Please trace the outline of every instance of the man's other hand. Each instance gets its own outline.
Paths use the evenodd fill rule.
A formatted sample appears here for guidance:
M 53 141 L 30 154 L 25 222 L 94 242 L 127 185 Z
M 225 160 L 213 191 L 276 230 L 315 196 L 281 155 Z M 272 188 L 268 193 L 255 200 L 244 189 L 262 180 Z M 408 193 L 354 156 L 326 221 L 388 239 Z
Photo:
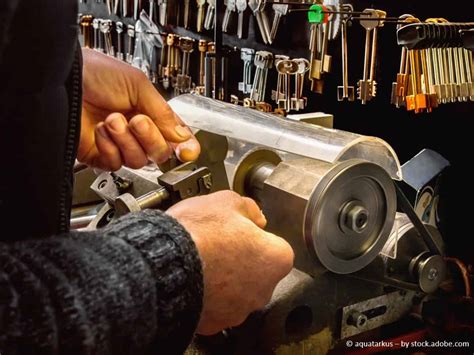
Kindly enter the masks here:
M 83 106 L 81 135 L 77 159 L 91 166 L 113 171 L 118 170 L 123 165 L 136 169 L 145 166 L 149 158 L 157 164 L 166 161 L 174 150 L 181 161 L 195 160 L 200 152 L 200 147 L 190 130 L 174 112 L 141 71 L 113 58 L 89 49 L 83 49 Z
M 263 308 L 269 301 L 277 283 L 291 271 L 294 256 L 290 245 L 283 239 L 263 230 L 266 220 L 260 209 L 252 199 L 242 197 L 232 191 L 223 191 L 205 196 L 192 198 L 181 202 L 170 208 L 167 213 L 175 218 L 188 230 L 196 244 L 203 264 L 204 280 L 204 304 L 197 332 L 204 335 L 214 334 L 224 329 L 242 324 L 251 312 Z

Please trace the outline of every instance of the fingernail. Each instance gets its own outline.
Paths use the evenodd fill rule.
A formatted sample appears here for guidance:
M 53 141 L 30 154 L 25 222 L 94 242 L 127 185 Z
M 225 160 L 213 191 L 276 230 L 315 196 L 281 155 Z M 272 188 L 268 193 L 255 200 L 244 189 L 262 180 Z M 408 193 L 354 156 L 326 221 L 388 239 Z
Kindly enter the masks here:
M 140 118 L 139 120 L 134 123 L 133 127 L 136 131 L 137 133 L 141 135 L 145 135 L 148 134 L 150 125 L 149 124 L 148 120 L 145 118 Z
M 175 127 L 175 129 L 176 133 L 183 138 L 189 138 L 191 134 L 190 133 L 188 129 L 182 126 L 179 125 Z
M 110 140 L 110 138 L 106 129 L 104 125 L 101 125 L 97 127 L 98 133 L 104 138 Z
M 126 129 L 126 125 L 122 118 L 120 117 L 113 117 L 110 121 L 109 123 L 112 129 L 118 133 L 123 133 Z
M 179 147 L 176 149 L 176 153 L 180 161 L 185 162 L 194 161 L 197 157 L 195 150 L 188 148 L 183 148 Z

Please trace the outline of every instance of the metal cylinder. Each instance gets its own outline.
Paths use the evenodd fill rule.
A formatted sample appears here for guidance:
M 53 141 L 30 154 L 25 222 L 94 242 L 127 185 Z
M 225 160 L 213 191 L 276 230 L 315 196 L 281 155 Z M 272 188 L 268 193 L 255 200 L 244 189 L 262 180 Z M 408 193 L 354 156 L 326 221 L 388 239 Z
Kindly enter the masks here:
M 402 179 L 402 174 L 397 156 L 391 147 L 385 142 L 378 138 L 358 135 L 353 133 L 324 128 L 316 125 L 306 124 L 289 120 L 282 120 L 274 115 L 197 95 L 179 95 L 168 102 L 170 106 L 190 127 L 213 133 L 265 148 L 281 151 L 321 160 L 331 163 L 356 158 L 368 160 L 383 167 L 395 179 Z
M 314 276 L 328 270 L 342 274 L 353 273 L 363 268 L 376 258 L 384 246 L 392 228 L 396 210 L 396 197 L 394 185 L 388 174 L 377 165 L 361 160 L 351 160 L 335 164 L 309 159 L 297 157 L 276 164 L 259 160 L 264 154 L 253 152 L 240 164 L 247 173 L 244 179 L 237 171 L 234 187 L 243 179 L 245 183 L 245 193 L 259 202 L 268 222 L 266 229 L 284 238 L 291 244 L 295 252 L 295 267 Z M 254 163 L 252 168 L 247 167 Z
M 131 212 L 138 211 L 149 208 L 153 208 L 158 206 L 162 204 L 165 200 L 169 198 L 169 194 L 165 188 L 151 191 L 150 192 L 142 196 L 137 199 L 132 195 L 128 193 L 123 194 L 116 198 L 114 206 L 117 216 L 121 216 L 127 213 Z
M 70 223 L 70 229 L 73 230 L 74 230 L 87 227 L 89 224 L 89 223 L 93 221 L 96 216 L 95 214 L 93 215 L 81 216 L 79 217 L 71 218 Z

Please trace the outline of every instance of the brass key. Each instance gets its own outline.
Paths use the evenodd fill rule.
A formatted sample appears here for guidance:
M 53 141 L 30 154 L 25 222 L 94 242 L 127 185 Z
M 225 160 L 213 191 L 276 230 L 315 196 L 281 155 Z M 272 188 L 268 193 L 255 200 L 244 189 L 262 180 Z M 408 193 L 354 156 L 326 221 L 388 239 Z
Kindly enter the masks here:
M 377 48 L 377 41 L 378 27 L 383 26 L 383 19 L 387 14 L 383 11 L 371 9 L 366 9 L 361 17 L 368 17 L 369 21 L 361 20 L 360 23 L 366 30 L 365 54 L 364 63 L 363 79 L 358 82 L 358 98 L 362 104 L 365 104 L 376 96 L 376 89 L 375 72 Z M 372 20 L 379 17 L 380 21 Z
M 91 15 L 85 15 L 83 16 L 82 16 L 80 21 L 81 31 L 83 38 L 83 43 L 84 47 L 89 48 L 93 48 L 92 39 L 93 41 L 91 29 L 92 27 L 93 16 Z
M 198 9 L 197 16 L 197 24 L 196 26 L 197 32 L 202 32 L 203 30 L 204 21 L 205 17 L 205 10 L 206 0 L 196 0 L 197 5 Z
M 406 96 L 408 92 L 410 64 L 409 60 L 408 51 L 406 47 L 402 47 L 400 64 L 399 73 L 397 74 L 396 81 L 392 83 L 392 90 L 391 103 L 395 105 L 398 108 L 406 105 Z M 411 23 L 420 22 L 418 19 L 409 14 L 400 16 L 400 19 L 407 23 Z M 403 27 L 400 24 L 397 28 Z
M 198 49 L 200 53 L 200 64 L 199 69 L 200 67 L 199 74 L 199 85 L 200 87 L 204 87 L 205 81 L 205 58 L 208 48 L 208 42 L 205 40 L 199 40 L 198 47 Z

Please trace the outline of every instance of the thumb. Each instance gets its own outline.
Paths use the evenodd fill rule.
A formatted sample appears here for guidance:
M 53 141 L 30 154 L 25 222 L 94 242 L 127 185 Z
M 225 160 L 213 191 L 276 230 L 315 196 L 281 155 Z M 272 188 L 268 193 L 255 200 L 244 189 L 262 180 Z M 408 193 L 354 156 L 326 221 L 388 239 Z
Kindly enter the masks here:
M 148 80 L 145 80 L 137 85 L 137 102 L 136 106 L 139 112 L 150 117 L 154 123 L 159 129 L 165 139 L 170 142 L 177 143 L 181 143 L 192 138 L 192 134 L 183 122 L 171 108 L 165 100 Z

